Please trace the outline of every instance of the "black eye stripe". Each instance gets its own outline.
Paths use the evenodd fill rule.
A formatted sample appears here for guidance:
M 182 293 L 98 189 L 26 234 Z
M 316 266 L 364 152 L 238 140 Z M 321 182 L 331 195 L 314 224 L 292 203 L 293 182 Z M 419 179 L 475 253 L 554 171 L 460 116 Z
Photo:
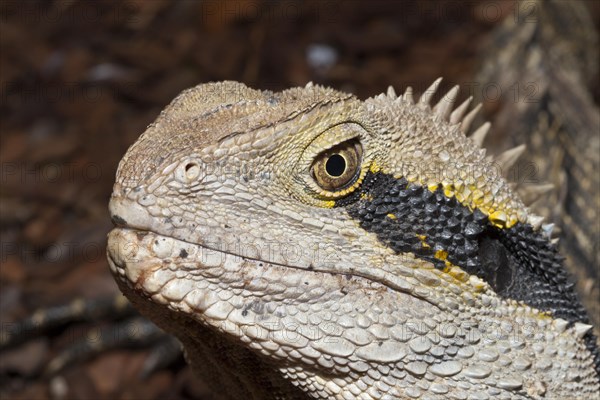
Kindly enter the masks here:
M 368 173 L 359 190 L 346 198 L 335 202 L 337 207 L 346 207 L 350 216 L 358 220 L 364 229 L 375 233 L 383 243 L 400 253 L 412 253 L 416 256 L 431 262 L 441 269 L 446 267 L 446 260 L 483 279 L 502 297 L 522 301 L 534 307 L 570 321 L 584 321 L 587 317 L 575 294 L 562 264 L 562 259 L 550 241 L 527 224 L 518 223 L 510 228 L 500 229 L 493 226 L 479 209 L 473 212 L 453 198 L 446 197 L 441 189 L 434 192 L 415 184 L 410 184 L 404 179 L 399 180 L 382 173 Z

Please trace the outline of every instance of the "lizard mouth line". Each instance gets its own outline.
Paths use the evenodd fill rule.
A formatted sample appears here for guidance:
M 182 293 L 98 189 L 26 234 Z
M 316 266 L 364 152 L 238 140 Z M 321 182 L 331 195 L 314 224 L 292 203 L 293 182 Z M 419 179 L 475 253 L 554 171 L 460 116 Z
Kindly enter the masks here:
M 292 269 L 309 273 L 337 275 L 346 279 L 349 277 L 361 278 L 371 282 L 376 282 L 386 287 L 391 290 L 403 293 L 428 303 L 439 309 L 439 305 L 431 300 L 412 291 L 394 284 L 389 280 L 383 279 L 367 274 L 354 271 L 338 271 L 331 269 L 321 269 L 313 267 L 309 268 L 272 261 L 261 258 L 242 255 L 229 251 L 215 248 L 211 246 L 192 242 L 169 235 L 164 234 L 148 228 L 136 227 L 121 224 L 112 230 L 109 236 L 116 232 L 120 232 L 124 233 L 129 232 L 135 236 L 151 234 L 155 235 L 159 238 L 167 238 L 175 242 L 179 242 L 198 249 L 196 255 L 200 254 L 204 251 L 209 251 L 215 254 L 234 257 L 247 261 L 258 263 L 264 263 L 283 268 Z M 120 262 L 111 256 L 112 260 L 119 268 L 123 269 L 127 268 L 125 261 Z M 203 265 L 202 260 L 195 260 L 201 265 Z M 109 254 L 112 252 L 109 245 Z

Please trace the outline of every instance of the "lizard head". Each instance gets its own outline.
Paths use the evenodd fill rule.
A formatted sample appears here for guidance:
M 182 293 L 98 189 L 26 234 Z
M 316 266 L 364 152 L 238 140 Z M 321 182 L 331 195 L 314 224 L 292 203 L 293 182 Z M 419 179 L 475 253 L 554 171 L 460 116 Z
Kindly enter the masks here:
M 492 377 L 492 385 L 508 391 L 535 391 L 534 381 L 544 379 L 544 391 L 556 384 L 546 377 L 519 375 L 517 370 L 492 364 L 481 366 L 473 356 L 476 351 L 497 352 L 493 344 L 483 344 L 481 324 L 489 323 L 490 332 L 529 326 L 531 344 L 519 343 L 514 353 L 531 365 L 532 338 L 554 341 L 568 329 L 589 338 L 584 312 L 575 298 L 553 244 L 537 228 L 538 222 L 502 177 L 500 169 L 479 146 L 490 125 L 486 123 L 469 138 L 465 134 L 475 114 L 466 114 L 468 101 L 452 111 L 456 87 L 433 107 L 429 106 L 439 80 L 415 103 L 410 90 L 398 97 L 392 90 L 363 102 L 348 94 L 313 85 L 277 93 L 254 90 L 235 82 L 205 84 L 186 91 L 176 98 L 128 151 L 119 167 L 109 209 L 117 228 L 109 234 L 109 262 L 121 288 L 141 310 L 182 340 L 195 368 L 204 376 L 210 359 L 226 365 L 248 394 L 268 380 L 275 386 L 289 382 L 309 393 L 361 393 L 371 368 L 389 377 L 399 394 L 407 388 L 401 374 L 438 383 Z M 269 368 L 258 384 L 238 362 L 240 357 Z M 572 367 L 583 388 L 598 377 Z M 587 354 L 584 346 L 575 341 L 571 345 L 577 354 Z M 324 384 L 323 376 L 339 377 L 339 383 Z M 476 381 L 483 389 L 490 383 Z

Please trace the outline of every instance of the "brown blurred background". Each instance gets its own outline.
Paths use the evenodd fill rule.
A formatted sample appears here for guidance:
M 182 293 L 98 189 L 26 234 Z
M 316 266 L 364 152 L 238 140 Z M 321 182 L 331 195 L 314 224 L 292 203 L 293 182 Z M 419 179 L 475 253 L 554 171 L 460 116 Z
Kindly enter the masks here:
M 311 81 L 354 93 L 361 98 L 379 94 L 392 84 L 398 92 L 411 84 L 419 94 L 438 76 L 444 76 L 443 90 L 459 83 L 468 87 L 459 100 L 468 97 L 479 62 L 480 51 L 488 45 L 491 30 L 514 12 L 514 1 L 272 1 L 266 0 L 206 1 L 127 0 L 122 2 L 102 1 L 0 1 L 0 210 L 1 226 L 0 311 L 3 324 L 26 316 L 38 308 L 61 304 L 78 297 L 95 298 L 117 292 L 105 259 L 105 237 L 111 226 L 106 208 L 116 168 L 127 148 L 181 90 L 208 81 L 239 80 L 254 88 L 279 90 Z M 61 372 L 59 379 L 22 379 L 38 369 L 73 340 L 67 328 L 3 354 L 0 360 L 0 393 L 3 398 L 141 399 L 202 397 L 202 384 L 194 381 L 183 365 L 160 372 L 143 381 L 136 379 L 146 354 L 136 350 L 115 350 Z M 589 2 L 596 22 L 600 14 L 599 2 Z

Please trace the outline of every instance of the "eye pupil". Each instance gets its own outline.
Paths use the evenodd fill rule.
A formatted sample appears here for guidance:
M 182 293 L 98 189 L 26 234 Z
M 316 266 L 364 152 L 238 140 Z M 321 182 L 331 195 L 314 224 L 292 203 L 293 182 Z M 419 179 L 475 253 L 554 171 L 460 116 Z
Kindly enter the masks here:
M 329 175 L 333 177 L 337 177 L 341 176 L 344 172 L 346 168 L 346 161 L 344 157 L 339 154 L 332 154 L 328 159 L 325 166 L 326 171 Z
M 343 193 L 347 193 L 351 185 L 358 180 L 361 172 L 362 147 L 359 141 L 355 139 L 352 139 L 341 143 L 326 150 L 316 156 L 311 167 L 310 172 L 313 178 L 321 189 L 328 192 Z

